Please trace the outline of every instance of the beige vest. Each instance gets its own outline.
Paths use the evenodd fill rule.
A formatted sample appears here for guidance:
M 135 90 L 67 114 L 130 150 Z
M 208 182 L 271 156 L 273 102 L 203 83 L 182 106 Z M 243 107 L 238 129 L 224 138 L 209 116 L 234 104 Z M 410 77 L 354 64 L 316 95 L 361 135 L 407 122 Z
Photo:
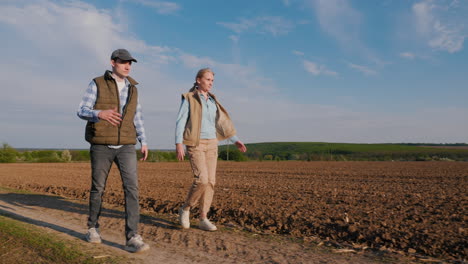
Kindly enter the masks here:
M 191 89 L 189 93 L 182 94 L 183 98 L 188 101 L 189 105 L 189 116 L 185 128 L 183 136 L 183 144 L 190 146 L 198 146 L 200 141 L 201 124 L 202 116 L 202 105 L 200 96 L 196 89 Z M 215 122 L 217 137 L 218 140 L 224 140 L 236 135 L 236 131 L 232 122 L 225 108 L 221 105 L 213 94 L 209 93 L 210 96 L 215 100 L 217 107 L 216 120 Z
M 130 84 L 127 102 L 122 114 L 122 121 L 119 126 L 112 126 L 108 121 L 88 122 L 86 126 L 86 132 L 85 137 L 87 141 L 93 144 L 118 145 L 136 144 L 136 129 L 134 125 L 134 118 L 136 111 L 138 94 L 136 86 L 137 82 L 129 76 L 127 78 Z M 104 75 L 96 78 L 94 80 L 97 86 L 97 95 L 96 102 L 94 106 L 94 110 L 106 110 L 115 108 L 120 109 L 120 105 L 119 92 L 115 81 L 112 77 L 110 71 L 106 71 Z

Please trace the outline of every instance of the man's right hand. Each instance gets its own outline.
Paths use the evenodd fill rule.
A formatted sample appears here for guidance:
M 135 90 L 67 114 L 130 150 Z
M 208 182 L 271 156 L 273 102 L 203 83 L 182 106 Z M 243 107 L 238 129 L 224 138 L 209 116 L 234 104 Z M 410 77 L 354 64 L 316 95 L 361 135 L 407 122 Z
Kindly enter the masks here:
M 100 111 L 98 115 L 99 119 L 104 120 L 108 122 L 112 125 L 114 126 L 118 126 L 122 120 L 121 118 L 121 114 L 117 112 L 117 108 L 115 107 L 114 109 L 104 110 Z

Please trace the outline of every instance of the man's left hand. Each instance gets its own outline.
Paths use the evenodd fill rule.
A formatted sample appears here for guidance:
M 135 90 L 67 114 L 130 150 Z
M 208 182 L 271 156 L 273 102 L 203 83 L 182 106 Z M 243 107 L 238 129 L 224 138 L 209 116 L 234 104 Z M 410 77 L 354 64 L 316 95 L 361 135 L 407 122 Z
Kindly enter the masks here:
M 147 159 L 149 151 L 147 145 L 143 145 L 141 148 L 141 152 L 143 155 L 143 157 L 139 160 L 141 161 L 145 161 Z

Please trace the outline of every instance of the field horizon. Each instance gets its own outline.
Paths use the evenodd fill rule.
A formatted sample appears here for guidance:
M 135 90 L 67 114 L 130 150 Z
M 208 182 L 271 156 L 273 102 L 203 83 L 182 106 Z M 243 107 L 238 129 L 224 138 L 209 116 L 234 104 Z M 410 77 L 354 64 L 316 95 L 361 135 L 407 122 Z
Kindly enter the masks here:
M 266 142 L 256 142 L 246 143 L 244 142 L 246 146 L 252 145 L 265 144 L 284 144 L 288 143 L 299 144 L 320 144 L 339 145 L 343 145 L 343 144 L 356 146 L 361 145 L 365 146 L 374 145 L 384 146 L 397 145 L 408 146 L 427 147 L 468 147 L 468 143 L 459 142 L 449 143 L 442 143 L 420 142 L 413 142 L 403 143 L 399 142 L 389 143 L 380 143 L 376 142 L 372 143 L 361 143 L 339 142 L 330 142 L 308 141 L 268 141 Z M 46 150 L 62 150 L 66 149 L 71 150 L 86 150 L 89 148 L 72 148 L 50 147 L 45 148 L 35 147 L 16 147 L 8 144 L 8 142 L 4 142 L 1 144 L 7 144 L 15 149 L 19 151 Z M 167 151 L 175 151 L 175 148 L 161 148 L 163 149 L 155 148 L 150 148 L 150 150 Z M 220 141 L 220 146 L 230 145 L 232 144 L 226 144 L 225 141 Z M 138 144 L 135 146 L 139 148 Z

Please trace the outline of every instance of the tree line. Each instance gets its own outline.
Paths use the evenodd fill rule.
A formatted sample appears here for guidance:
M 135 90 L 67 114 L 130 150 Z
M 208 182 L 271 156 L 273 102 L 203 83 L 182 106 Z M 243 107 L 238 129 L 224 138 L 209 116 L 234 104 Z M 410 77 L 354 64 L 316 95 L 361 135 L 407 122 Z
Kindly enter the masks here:
M 90 161 L 90 155 L 89 150 L 24 150 L 20 151 L 15 149 L 9 145 L 4 143 L 2 148 L 0 150 L 0 163 L 13 163 L 17 162 L 34 163 L 73 162 L 81 162 Z M 158 151 L 154 150 L 149 153 L 147 161 L 152 162 L 173 161 L 178 160 L 174 151 Z M 141 158 L 141 152 L 136 150 L 138 158 Z
M 286 161 L 290 160 L 307 161 L 468 161 L 468 147 L 464 148 L 467 144 L 459 143 L 460 149 L 440 148 L 442 144 L 432 144 L 435 148 L 417 145 L 403 144 L 357 144 L 335 143 L 293 142 L 277 142 L 273 143 L 264 143 L 246 144 L 248 151 L 244 154 L 231 145 L 221 145 L 219 149 L 219 159 L 233 161 Z M 17 150 L 5 143 L 0 150 L 0 163 L 31 162 L 47 163 L 48 162 L 82 162 L 91 160 L 89 150 Z M 160 162 L 177 161 L 177 157 L 175 151 L 171 150 L 166 151 L 150 150 L 147 162 Z M 137 158 L 141 158 L 141 153 L 136 149 Z

